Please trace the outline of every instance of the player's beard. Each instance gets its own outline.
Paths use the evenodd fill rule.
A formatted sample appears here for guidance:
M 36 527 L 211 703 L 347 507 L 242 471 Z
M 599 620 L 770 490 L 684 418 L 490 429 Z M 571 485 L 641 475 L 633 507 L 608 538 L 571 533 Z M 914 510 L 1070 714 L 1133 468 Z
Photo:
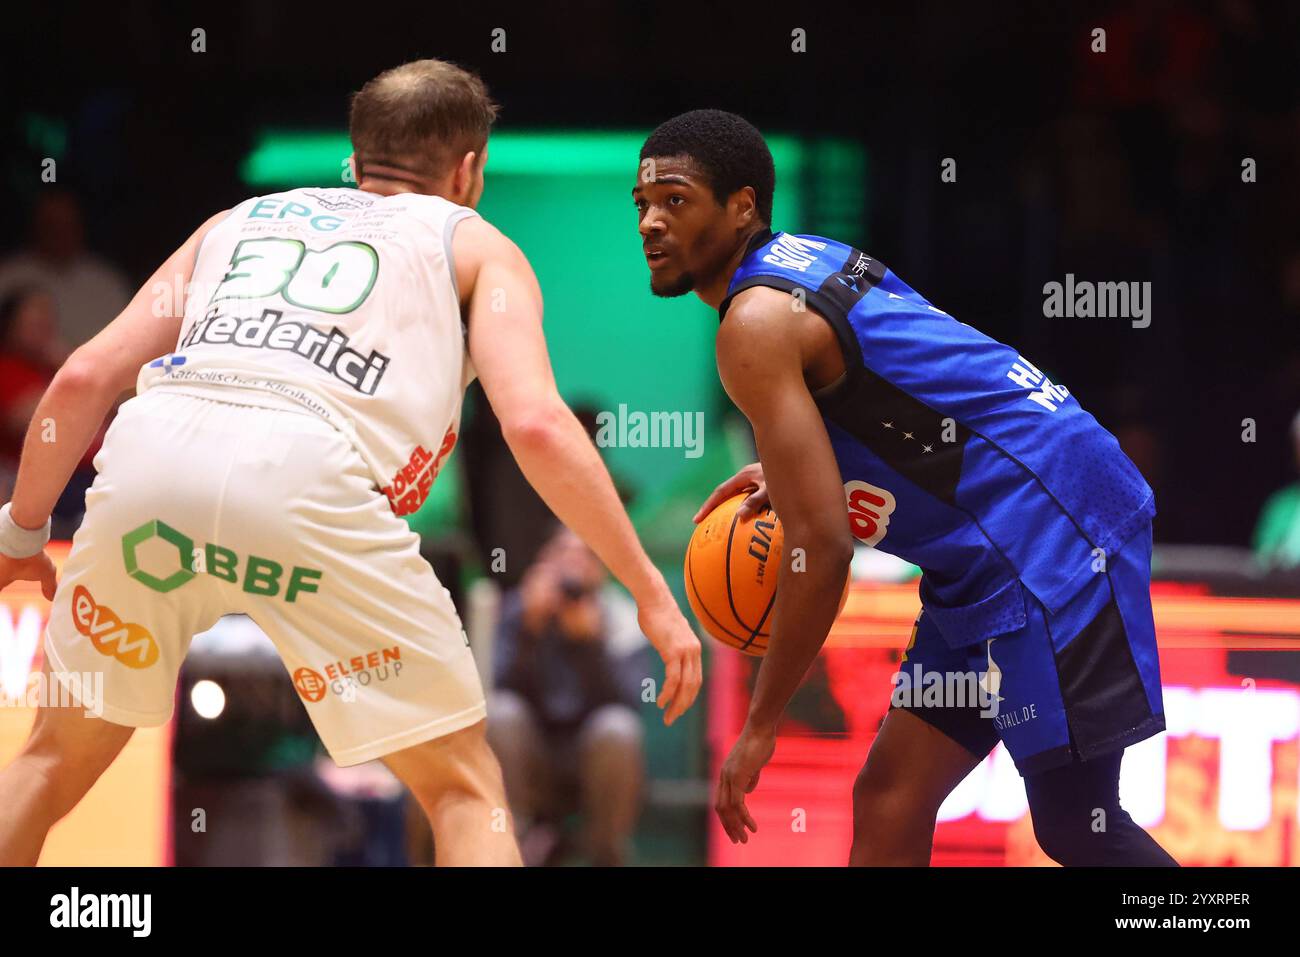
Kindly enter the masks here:
M 694 290 L 696 283 L 695 275 L 690 272 L 684 272 L 673 279 L 661 283 L 657 282 L 658 277 L 652 275 L 650 279 L 650 287 L 653 295 L 663 298 L 673 298 L 682 296 Z

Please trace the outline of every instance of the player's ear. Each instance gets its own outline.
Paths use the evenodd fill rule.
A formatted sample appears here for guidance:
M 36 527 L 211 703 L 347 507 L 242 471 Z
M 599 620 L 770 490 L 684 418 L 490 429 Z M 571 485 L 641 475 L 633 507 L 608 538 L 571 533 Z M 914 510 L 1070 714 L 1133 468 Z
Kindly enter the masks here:
M 359 182 L 360 178 L 355 157 L 355 152 L 349 154 L 346 161 L 348 170 L 351 177 L 351 182 L 355 184 Z
M 454 173 L 453 184 L 453 195 L 458 203 L 463 204 L 470 198 L 474 188 L 476 168 L 479 154 L 475 151 L 470 151 L 463 156 Z
M 731 200 L 733 218 L 737 227 L 743 229 L 748 227 L 755 222 L 757 214 L 755 189 L 746 185 L 732 195 Z

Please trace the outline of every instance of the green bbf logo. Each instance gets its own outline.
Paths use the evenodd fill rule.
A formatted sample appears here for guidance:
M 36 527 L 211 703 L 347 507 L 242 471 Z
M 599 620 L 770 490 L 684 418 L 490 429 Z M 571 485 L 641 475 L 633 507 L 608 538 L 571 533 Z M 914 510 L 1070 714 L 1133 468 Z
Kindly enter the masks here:
M 182 586 L 200 573 L 207 573 L 233 584 L 239 584 L 246 593 L 267 597 L 279 596 L 285 567 L 274 561 L 250 554 L 242 568 L 238 554 L 231 549 L 212 543 L 197 547 L 190 537 L 156 518 L 125 534 L 121 540 L 125 568 L 129 576 L 154 591 L 168 593 Z M 323 573 L 318 570 L 295 566 L 291 569 L 282 599 L 292 604 L 300 594 L 317 592 Z M 144 567 L 139 554 L 140 546 L 157 538 L 176 551 L 176 565 L 169 568 L 170 561 L 164 561 L 161 569 Z

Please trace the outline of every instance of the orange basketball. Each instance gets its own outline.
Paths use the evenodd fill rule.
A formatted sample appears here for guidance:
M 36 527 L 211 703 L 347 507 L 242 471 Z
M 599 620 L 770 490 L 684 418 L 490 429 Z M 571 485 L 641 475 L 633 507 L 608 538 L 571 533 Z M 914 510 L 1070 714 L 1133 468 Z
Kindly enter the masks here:
M 749 493 L 740 493 L 722 502 L 696 526 L 686 552 L 684 572 L 686 592 L 691 608 L 704 629 L 717 640 L 750 655 L 763 656 L 767 650 L 783 547 L 783 528 L 769 505 L 742 522 L 737 520 L 736 511 Z M 839 604 L 842 611 L 848 592 L 848 582 Z

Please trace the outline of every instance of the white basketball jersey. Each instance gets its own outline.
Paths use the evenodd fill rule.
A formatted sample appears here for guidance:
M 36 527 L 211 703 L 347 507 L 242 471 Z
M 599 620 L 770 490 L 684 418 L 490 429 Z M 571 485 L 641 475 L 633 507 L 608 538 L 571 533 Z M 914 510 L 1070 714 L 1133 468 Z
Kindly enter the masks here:
M 399 516 L 418 510 L 455 443 L 464 391 L 473 378 L 450 251 L 453 224 L 475 212 L 437 197 L 413 194 L 384 196 L 347 188 L 303 188 L 245 200 L 207 234 L 197 256 L 176 352 L 143 367 L 137 389 L 166 388 L 256 405 L 305 407 L 327 419 L 349 437 Z

